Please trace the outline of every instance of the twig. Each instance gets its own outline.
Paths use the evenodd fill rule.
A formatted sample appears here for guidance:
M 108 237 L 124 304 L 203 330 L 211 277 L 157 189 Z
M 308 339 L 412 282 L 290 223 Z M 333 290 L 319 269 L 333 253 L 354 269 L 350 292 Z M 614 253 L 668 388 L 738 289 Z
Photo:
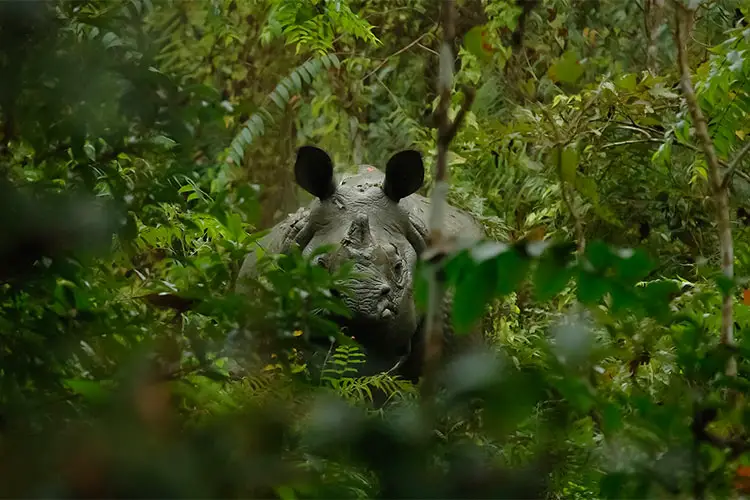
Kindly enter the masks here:
M 561 178 L 560 186 L 562 199 L 569 211 L 573 220 L 578 242 L 577 248 L 580 254 L 585 248 L 585 236 L 582 223 L 571 201 L 568 196 L 565 183 Z M 558 172 L 561 172 L 562 147 L 558 156 Z
M 636 144 L 653 143 L 657 143 L 662 144 L 663 142 L 662 140 L 653 138 L 646 139 L 637 139 L 627 140 L 605 144 L 600 147 L 603 149 L 625 145 Z
M 577 249 L 580 254 L 585 248 L 585 234 L 583 229 L 583 225 L 568 195 L 565 181 L 562 177 L 562 151 L 565 145 L 559 129 L 554 119 L 545 107 L 540 107 L 541 110 L 547 120 L 553 128 L 557 145 L 559 149 L 557 160 L 556 170 L 560 183 L 561 196 L 573 219 L 577 242 Z
M 722 183 L 722 189 L 726 189 L 730 182 L 732 177 L 744 158 L 750 151 L 750 140 L 748 140 L 729 165 L 727 171 L 724 176 L 724 179 Z
M 429 32 L 426 32 L 420 36 L 416 39 L 401 49 L 392 54 L 384 59 L 376 68 L 363 77 L 363 81 L 367 79 L 378 71 L 389 62 L 390 59 L 408 50 L 415 45 L 417 45 L 423 38 L 429 34 Z
M 451 92 L 453 84 L 453 68 L 454 62 L 452 46 L 455 37 L 454 10 L 454 0 L 443 0 L 442 13 L 443 40 L 440 53 L 438 87 L 439 101 L 434 116 L 434 123 L 438 125 L 437 142 L 437 157 L 432 195 L 430 217 L 428 223 L 429 228 L 428 247 L 424 255 L 431 255 L 428 273 L 429 301 L 426 322 L 426 338 L 424 356 L 424 374 L 421 388 L 423 395 L 429 396 L 433 393 L 436 384 L 435 377 L 443 349 L 443 327 L 442 306 L 444 295 L 443 278 L 437 268 L 444 254 L 443 226 L 448 188 L 448 173 L 447 156 L 449 146 L 474 98 L 474 90 L 468 88 L 464 90 L 465 98 L 461 108 L 453 122 L 449 119 L 448 112 L 451 100 Z
M 741 170 L 735 170 L 733 174 L 743 178 L 745 181 L 750 182 L 750 174 L 747 173 Z
M 419 47 L 435 55 L 439 56 L 439 53 L 432 49 L 420 43 L 416 45 L 420 46 Z
M 720 171 L 721 165 L 708 130 L 706 120 L 699 105 L 691 80 L 686 43 L 686 39 L 690 31 L 694 12 L 681 4 L 675 1 L 676 13 L 676 25 L 675 40 L 678 50 L 679 67 L 683 92 L 696 132 L 697 137 L 700 141 L 708 166 L 709 181 L 714 201 L 719 232 L 719 238 L 721 257 L 721 266 L 724 277 L 729 280 L 733 280 L 733 244 L 731 230 L 728 197 Z M 731 346 L 733 342 L 733 296 L 730 292 L 723 296 L 720 340 L 723 344 Z M 726 370 L 727 375 L 732 376 L 736 375 L 737 371 L 736 359 L 732 357 L 729 361 Z
M 616 128 L 618 128 L 627 130 L 631 130 L 645 135 L 647 138 L 652 139 L 652 137 L 648 130 L 644 128 L 639 127 L 630 125 L 615 125 Z

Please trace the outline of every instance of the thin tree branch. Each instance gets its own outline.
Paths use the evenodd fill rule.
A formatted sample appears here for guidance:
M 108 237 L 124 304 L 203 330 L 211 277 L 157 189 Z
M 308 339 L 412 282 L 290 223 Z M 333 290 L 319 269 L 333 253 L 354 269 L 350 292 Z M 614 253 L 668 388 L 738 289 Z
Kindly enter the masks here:
M 605 144 L 601 146 L 601 149 L 605 149 L 619 146 L 635 144 L 656 143 L 662 144 L 664 141 L 659 139 L 653 138 L 646 139 L 637 139 L 627 140 Z
M 367 80 L 367 79 L 378 71 L 389 62 L 390 59 L 401 54 L 420 42 L 423 38 L 429 34 L 429 32 L 425 32 L 415 40 L 410 43 L 394 53 L 387 57 L 373 70 L 363 77 L 363 80 Z
M 733 280 L 733 246 L 727 188 L 725 188 L 720 169 L 721 165 L 708 130 L 707 123 L 699 104 L 692 84 L 686 44 L 694 16 L 694 12 L 675 0 L 676 14 L 676 25 L 675 40 L 678 50 L 678 61 L 683 92 L 696 132 L 704 153 L 708 167 L 709 181 L 715 207 L 718 226 L 722 273 L 727 280 Z M 720 341 L 726 345 L 733 345 L 733 296 L 730 292 L 723 296 Z M 727 375 L 732 376 L 736 375 L 737 371 L 736 359 L 731 357 L 726 370 Z
M 419 47 L 437 56 L 439 56 L 439 53 L 432 49 L 420 43 L 416 45 L 420 46 Z
M 448 129 L 444 131 L 445 136 L 441 135 L 439 136 L 439 140 L 446 144 L 450 144 L 455 137 L 456 134 L 465 117 L 466 112 L 471 108 L 476 94 L 474 89 L 469 87 L 464 87 L 463 90 L 465 98 L 463 103 L 452 123 L 449 125 Z M 443 134 L 441 130 L 440 134 Z
M 438 127 L 437 140 L 437 158 L 434 177 L 434 187 L 432 193 L 430 217 L 428 223 L 429 228 L 428 247 L 423 257 L 429 256 L 430 265 L 428 273 L 429 300 L 426 322 L 426 336 L 424 356 L 424 372 L 422 394 L 429 397 L 434 391 L 436 383 L 435 377 L 443 349 L 443 320 L 444 278 L 437 268 L 445 252 L 443 227 L 447 201 L 448 185 L 448 168 L 447 159 L 449 146 L 474 98 L 474 89 L 464 89 L 465 99 L 453 123 L 448 116 L 453 84 L 453 72 L 454 60 L 452 47 L 455 36 L 455 0 L 443 0 L 442 13 L 443 40 L 440 52 L 438 85 L 439 101 L 433 118 Z
M 727 171 L 724 176 L 724 179 L 722 183 L 722 188 L 725 189 L 727 188 L 730 182 L 732 177 L 737 169 L 741 164 L 743 159 L 750 151 L 750 140 L 748 140 L 729 165 Z

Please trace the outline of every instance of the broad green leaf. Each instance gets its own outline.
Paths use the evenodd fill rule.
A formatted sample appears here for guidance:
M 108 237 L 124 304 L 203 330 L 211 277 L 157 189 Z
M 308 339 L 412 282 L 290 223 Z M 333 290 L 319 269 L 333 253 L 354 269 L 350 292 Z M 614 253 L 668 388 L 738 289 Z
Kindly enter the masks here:
M 561 165 L 561 176 L 564 181 L 571 183 L 575 182 L 576 175 L 579 162 L 578 152 L 574 146 L 569 146 L 562 150 Z
M 723 274 L 718 274 L 715 279 L 717 286 L 724 296 L 725 295 L 731 294 L 733 290 L 735 285 L 733 280 L 727 277 Z
M 576 53 L 572 51 L 567 51 L 558 61 L 549 68 L 548 75 L 553 81 L 567 83 L 575 83 L 582 75 L 584 71 Z
M 494 296 L 497 276 L 497 266 L 495 260 L 487 260 L 467 272 L 463 279 L 458 282 L 453 299 L 452 320 L 457 333 L 466 333 L 483 314 L 487 306 Z
M 464 38 L 464 46 L 467 51 L 482 61 L 487 61 L 492 59 L 491 47 L 486 39 L 487 37 L 486 33 L 488 28 L 484 25 L 480 25 L 474 27 L 467 32 Z
M 606 279 L 593 273 L 586 272 L 582 270 L 578 272 L 577 287 L 577 292 L 578 300 L 583 303 L 588 305 L 592 305 L 598 302 L 610 289 L 609 285 Z
M 634 284 L 639 281 L 644 279 L 652 270 L 653 264 L 645 251 L 625 249 L 620 251 L 620 257 L 615 263 L 615 267 L 619 278 L 630 284 Z
M 628 74 L 622 75 L 616 79 L 616 85 L 621 88 L 628 91 L 634 91 L 637 86 L 637 76 L 633 72 Z
M 495 293 L 502 296 L 516 291 L 521 282 L 525 279 L 531 264 L 530 260 L 521 255 L 516 249 L 512 249 L 501 254 L 495 259 L 497 282 L 495 289 Z
M 647 283 L 643 290 L 644 301 L 644 305 L 648 308 L 651 313 L 658 312 L 662 309 L 666 308 L 672 297 L 679 292 L 679 287 L 677 283 L 671 280 L 660 280 Z
M 613 264 L 615 260 L 615 258 L 607 244 L 601 241 L 592 241 L 586 246 L 585 255 L 588 260 L 596 271 L 601 271 L 607 268 Z
M 65 386 L 69 388 L 73 392 L 92 402 L 100 402 L 106 400 L 109 394 L 109 391 L 103 387 L 100 382 L 91 380 L 81 379 L 68 379 L 64 381 Z
M 558 258 L 550 252 L 545 252 L 535 269 L 533 277 L 535 295 L 538 301 L 545 301 L 550 299 L 562 291 L 574 275 L 574 269 L 568 266 L 566 260 Z
M 603 431 L 608 434 L 611 434 L 619 431 L 623 425 L 623 416 L 620 408 L 621 406 L 614 403 L 608 402 L 603 404 L 602 417 Z

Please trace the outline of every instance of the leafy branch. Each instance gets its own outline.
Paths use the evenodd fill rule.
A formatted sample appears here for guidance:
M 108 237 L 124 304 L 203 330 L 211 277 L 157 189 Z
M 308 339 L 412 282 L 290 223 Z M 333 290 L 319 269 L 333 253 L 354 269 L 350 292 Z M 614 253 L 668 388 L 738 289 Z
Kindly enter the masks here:
M 676 30 L 674 35 L 678 50 L 678 61 L 682 88 L 697 135 L 701 143 L 708 166 L 709 181 L 714 201 L 719 232 L 719 239 L 721 258 L 721 265 L 723 276 L 728 283 L 724 293 L 722 307 L 721 342 L 726 345 L 733 345 L 733 298 L 729 285 L 732 281 L 734 273 L 733 264 L 734 259 L 729 207 L 728 191 L 721 173 L 721 165 L 708 130 L 707 122 L 698 102 L 691 79 L 691 71 L 689 66 L 686 42 L 691 30 L 695 12 L 674 0 L 676 8 Z M 727 375 L 737 375 L 736 359 L 731 358 L 727 367 Z M 736 159 L 738 163 L 744 153 Z
M 247 120 L 230 144 L 230 157 L 235 164 L 241 164 L 247 149 L 256 139 L 264 134 L 266 130 L 266 125 L 274 120 L 272 115 L 266 106 L 269 101 L 273 101 L 282 112 L 293 96 L 301 91 L 305 84 L 309 85 L 322 69 L 328 69 L 332 67 L 339 68 L 341 63 L 335 54 L 327 54 L 317 58 L 311 59 L 296 68 L 286 77 L 279 82 L 276 87 L 267 97 L 264 104 Z

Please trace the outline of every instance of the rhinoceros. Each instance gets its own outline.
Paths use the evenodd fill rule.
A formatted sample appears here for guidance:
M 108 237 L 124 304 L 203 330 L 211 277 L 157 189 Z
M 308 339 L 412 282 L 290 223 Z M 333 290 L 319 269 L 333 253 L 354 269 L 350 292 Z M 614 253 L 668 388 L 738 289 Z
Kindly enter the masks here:
M 316 198 L 308 205 L 289 215 L 256 243 L 267 253 L 276 254 L 287 252 L 294 244 L 298 245 L 306 256 L 322 245 L 334 245 L 334 251 L 316 257 L 316 263 L 333 270 L 346 261 L 352 263 L 359 278 L 348 284 L 352 294 L 341 297 L 352 313 L 352 318 L 341 321 L 342 330 L 353 336 L 365 351 L 370 372 L 388 371 L 396 367 L 395 372 L 408 380 L 415 381 L 420 377 L 425 317 L 416 310 L 414 295 L 414 270 L 419 256 L 426 248 L 427 224 L 430 208 L 430 200 L 416 193 L 424 182 L 424 167 L 421 153 L 414 150 L 403 150 L 392 155 L 385 166 L 385 172 L 370 165 L 359 165 L 357 173 L 335 177 L 333 161 L 324 150 L 313 146 L 304 146 L 298 149 L 294 170 L 297 184 Z M 444 234 L 472 240 L 483 237 L 483 230 L 468 213 L 449 205 L 445 214 Z M 255 251 L 251 251 L 244 260 L 237 281 L 238 293 L 249 292 L 243 285 L 244 278 L 255 275 L 257 258 Z M 444 311 L 446 338 L 452 338 L 447 307 Z

